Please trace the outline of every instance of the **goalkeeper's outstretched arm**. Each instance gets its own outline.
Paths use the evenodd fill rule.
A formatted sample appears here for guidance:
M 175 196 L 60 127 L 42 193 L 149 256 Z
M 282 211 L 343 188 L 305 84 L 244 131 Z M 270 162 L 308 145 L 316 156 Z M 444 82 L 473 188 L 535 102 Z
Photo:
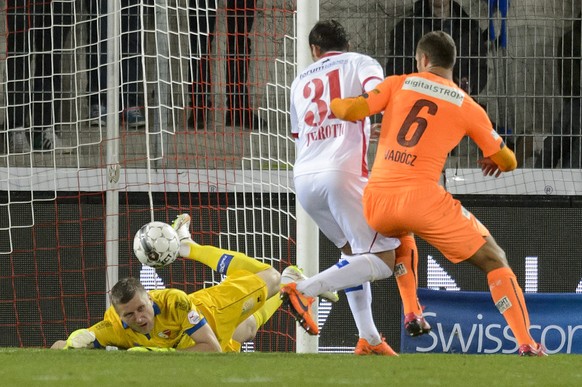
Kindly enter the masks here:
M 49 348 L 54 349 L 64 349 L 64 348 L 66 345 L 66 340 L 59 340 L 52 344 L 53 345 Z
M 207 352 L 222 352 L 221 347 L 216 335 L 212 329 L 208 324 L 205 324 L 189 336 L 194 340 L 195 344 L 196 345 L 189 347 L 182 349 L 186 351 Z
M 54 343 L 51 347 L 51 349 L 79 349 L 94 348 L 95 334 L 87 329 L 78 329 L 71 333 L 67 339 L 68 340 L 60 340 Z
M 178 349 L 172 348 L 165 348 L 137 346 L 128 349 L 128 351 L 135 352 L 146 352 L 175 351 L 177 350 L 182 351 L 205 352 L 222 352 L 220 344 L 214 332 L 207 323 L 205 324 L 190 335 L 195 344 L 190 346 L 184 347 L 178 346 Z

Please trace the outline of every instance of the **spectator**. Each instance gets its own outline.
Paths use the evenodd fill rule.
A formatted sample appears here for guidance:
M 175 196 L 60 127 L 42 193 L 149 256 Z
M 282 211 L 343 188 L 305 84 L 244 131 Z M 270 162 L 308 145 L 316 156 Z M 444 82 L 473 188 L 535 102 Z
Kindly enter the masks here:
M 142 5 L 140 1 L 121 0 L 121 50 L 124 57 L 121 61 L 122 89 L 121 102 L 124 113 L 122 117 L 127 126 L 136 128 L 145 126 L 145 119 L 142 109 L 144 105 L 143 96 L 139 89 L 139 80 L 142 79 L 140 21 Z M 107 25 L 108 13 L 108 3 L 104 0 L 85 0 L 86 7 L 89 13 L 89 47 L 87 57 L 88 66 L 90 70 L 88 80 L 88 91 L 90 95 L 90 116 L 92 125 L 105 125 L 107 110 L 106 95 L 105 91 L 107 87 L 107 51 L 108 29 Z
M 251 50 L 251 42 L 248 35 L 252 28 L 255 14 L 256 0 L 226 0 L 227 19 L 226 66 L 226 108 L 225 125 L 241 126 L 250 130 L 259 128 L 261 120 L 256 114 L 252 112 L 248 87 L 248 74 Z M 210 87 L 212 80 L 209 64 L 209 55 L 214 37 L 216 22 L 216 0 L 190 0 L 189 15 L 192 82 L 192 104 L 193 112 L 189 119 L 189 125 L 198 129 L 203 129 L 207 126 L 209 119 L 209 112 L 212 108 Z
M 581 89 L 582 29 L 582 12 L 573 23 L 573 28 L 565 33 L 558 45 L 558 74 L 561 84 L 563 99 L 563 107 L 561 116 L 554 122 L 551 135 L 545 139 L 542 152 L 536 160 L 535 168 L 549 168 L 560 167 L 560 160 L 562 168 L 582 168 L 581 151 L 582 118 Z
M 10 135 L 10 143 L 9 150 L 14 153 L 30 152 L 30 140 L 34 150 L 49 150 L 60 147 L 60 141 L 55 132 L 55 123 L 60 122 L 62 93 L 61 82 L 61 60 L 62 50 L 72 25 L 73 0 L 51 1 L 7 0 L 7 98 L 8 104 L 7 125 Z M 30 77 L 30 64 L 34 62 L 34 76 Z
M 466 92 L 474 96 L 481 92 L 485 88 L 487 81 L 487 50 L 486 41 L 478 21 L 471 19 L 458 2 L 450 0 L 419 0 L 414 3 L 412 15 L 404 18 L 395 25 L 391 38 L 392 55 L 386 64 L 386 75 L 399 75 L 411 73 L 416 71 L 414 58 L 417 43 L 423 35 L 431 31 L 443 30 L 452 36 L 457 48 L 458 56 L 453 72 L 453 80 Z

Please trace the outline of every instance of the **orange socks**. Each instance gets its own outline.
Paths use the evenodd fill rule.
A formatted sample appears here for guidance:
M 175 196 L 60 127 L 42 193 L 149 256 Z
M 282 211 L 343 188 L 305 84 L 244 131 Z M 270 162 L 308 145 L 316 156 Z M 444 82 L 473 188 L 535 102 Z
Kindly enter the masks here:
M 395 251 L 396 256 L 394 273 L 396 278 L 403 305 L 404 314 L 413 313 L 417 315 L 422 315 L 422 309 L 417 297 L 417 290 L 418 280 L 417 276 L 418 254 L 418 250 L 415 241 L 414 236 L 411 234 L 400 238 L 401 244 Z
M 499 268 L 488 273 L 487 277 L 491 295 L 495 305 L 502 314 L 513 333 L 519 345 L 527 344 L 536 346 L 535 342 L 532 338 L 529 332 L 530 323 L 529 316 L 522 291 L 511 268 Z

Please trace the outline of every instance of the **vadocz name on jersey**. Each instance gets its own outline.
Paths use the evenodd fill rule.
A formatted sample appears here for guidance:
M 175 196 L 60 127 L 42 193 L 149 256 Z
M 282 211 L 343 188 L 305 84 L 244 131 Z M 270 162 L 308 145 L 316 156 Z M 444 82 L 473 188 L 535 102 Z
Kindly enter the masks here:
M 417 155 L 408 154 L 406 151 L 396 151 L 392 149 L 388 149 L 385 151 L 384 158 L 385 160 L 392 161 L 399 163 L 405 164 L 411 166 L 415 166 L 414 163 L 417 157 Z

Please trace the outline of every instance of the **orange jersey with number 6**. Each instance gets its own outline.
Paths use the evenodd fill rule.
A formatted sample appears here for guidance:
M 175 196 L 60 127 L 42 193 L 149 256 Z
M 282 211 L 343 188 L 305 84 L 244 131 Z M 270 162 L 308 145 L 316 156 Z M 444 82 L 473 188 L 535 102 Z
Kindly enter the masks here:
M 494 130 L 491 122 L 483 108 L 479 105 L 453 82 L 431 73 L 425 72 L 399 76 L 389 76 L 365 97 L 371 114 L 384 112 L 381 134 L 378 143 L 378 147 L 369 186 L 392 188 L 438 182 L 448 154 L 460 141 L 466 135 L 476 142 L 486 158 L 497 152 L 504 146 L 502 139 Z

